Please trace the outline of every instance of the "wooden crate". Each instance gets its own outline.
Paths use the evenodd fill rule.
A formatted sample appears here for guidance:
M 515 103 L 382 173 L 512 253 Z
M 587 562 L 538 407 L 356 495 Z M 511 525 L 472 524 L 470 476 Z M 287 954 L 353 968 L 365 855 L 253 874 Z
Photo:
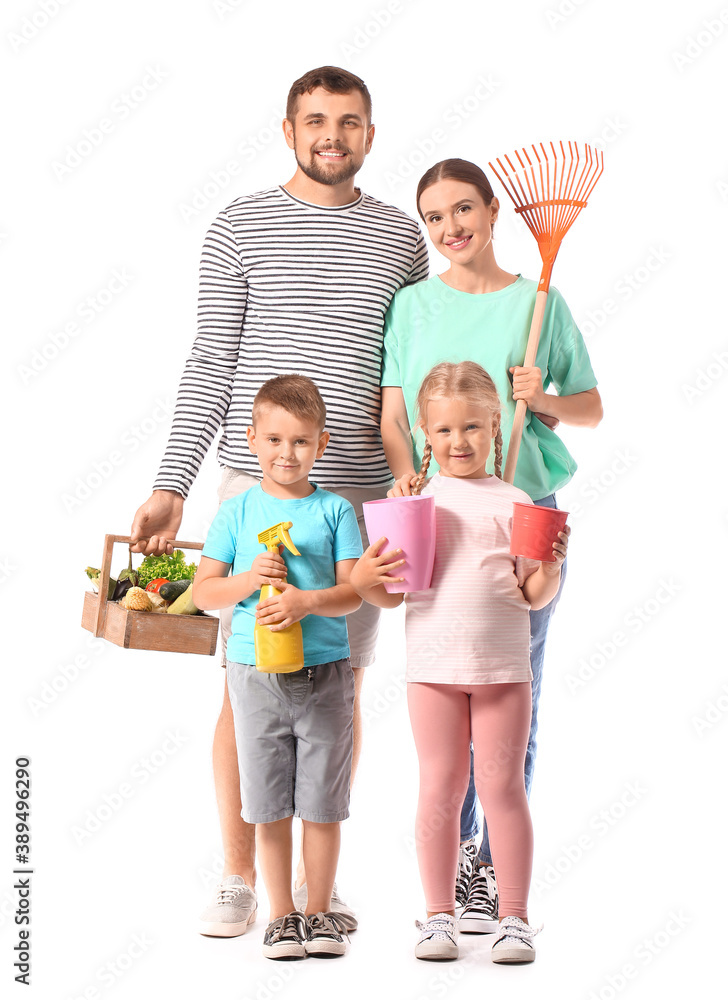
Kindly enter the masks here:
M 106 535 L 98 594 L 85 592 L 81 626 L 120 647 L 127 648 L 213 655 L 216 649 L 219 620 L 215 617 L 202 613 L 195 615 L 174 615 L 128 610 L 102 596 L 107 594 L 113 545 L 117 543 L 129 543 L 129 536 Z M 175 541 L 176 548 L 202 550 L 201 543 Z

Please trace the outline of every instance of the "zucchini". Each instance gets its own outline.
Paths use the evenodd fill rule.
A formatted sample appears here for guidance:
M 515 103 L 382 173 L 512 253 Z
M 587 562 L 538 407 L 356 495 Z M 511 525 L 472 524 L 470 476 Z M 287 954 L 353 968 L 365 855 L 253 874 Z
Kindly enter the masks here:
M 177 614 L 184 615 L 192 615 L 197 614 L 199 609 L 194 604 L 192 598 L 192 587 L 187 587 L 185 591 L 170 605 L 167 611 L 168 616 Z
M 174 601 L 182 595 L 191 585 L 192 581 L 188 579 L 168 582 L 162 585 L 159 590 L 159 594 L 165 601 Z

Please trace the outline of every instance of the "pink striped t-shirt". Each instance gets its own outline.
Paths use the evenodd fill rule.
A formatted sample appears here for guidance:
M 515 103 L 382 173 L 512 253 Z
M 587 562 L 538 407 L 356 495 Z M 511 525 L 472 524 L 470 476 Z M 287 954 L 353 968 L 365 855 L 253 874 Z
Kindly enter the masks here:
M 437 544 L 431 589 L 406 594 L 407 681 L 450 684 L 506 683 L 531 680 L 529 606 L 519 587 L 541 564 L 531 559 L 512 556 L 509 551 L 514 501 L 531 503 L 527 494 L 493 476 L 481 479 L 446 478 L 437 473 L 421 492 L 435 496 Z

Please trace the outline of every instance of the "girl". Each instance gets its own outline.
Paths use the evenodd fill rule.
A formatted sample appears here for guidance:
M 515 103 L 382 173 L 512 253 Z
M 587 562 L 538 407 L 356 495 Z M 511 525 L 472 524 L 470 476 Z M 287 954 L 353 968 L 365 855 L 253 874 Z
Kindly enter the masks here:
M 458 956 L 455 910 L 455 881 L 459 848 L 459 816 L 468 784 L 471 740 L 473 745 L 475 785 L 488 818 L 492 851 L 500 892 L 501 918 L 491 957 L 497 962 L 517 963 L 534 961 L 533 928 L 528 925 L 527 899 L 532 859 L 532 830 L 522 771 L 531 720 L 528 607 L 541 608 L 556 595 L 567 545 L 568 527 L 553 545 L 555 561 L 540 563 L 509 555 L 512 501 L 530 502 L 522 491 L 500 481 L 502 446 L 500 402 L 493 380 L 478 363 L 440 363 L 425 377 L 417 396 L 418 423 L 426 440 L 421 468 L 409 489 L 419 493 L 433 459 L 440 469 L 422 491 L 435 497 L 437 544 L 431 589 L 407 595 L 406 617 L 408 705 L 420 766 L 420 791 L 416 824 L 416 845 L 428 913 L 414 954 L 421 959 L 452 959 Z M 385 608 L 399 605 L 405 595 L 386 593 L 383 584 L 403 563 L 398 550 L 381 553 L 384 537 L 369 547 L 352 571 L 350 582 L 365 601 Z M 495 445 L 495 476 L 485 471 L 493 440 Z
M 560 293 L 552 286 L 549 294 L 535 367 L 522 368 L 537 284 L 499 268 L 494 254 L 493 233 L 500 206 L 487 178 L 479 166 L 459 158 L 437 162 L 418 182 L 417 207 L 435 247 L 451 264 L 442 274 L 397 291 L 386 317 L 382 385 L 382 436 L 387 459 L 395 478 L 394 495 L 409 494 L 425 446 L 421 431 L 414 427 L 415 396 L 423 376 L 439 361 L 475 360 L 491 373 L 504 406 L 502 421 L 503 452 L 507 453 L 516 400 L 525 398 L 528 408 L 514 484 L 538 504 L 556 507 L 555 491 L 570 481 L 577 465 L 554 430 L 559 422 L 593 428 L 602 418 L 601 401 L 584 342 Z M 461 930 L 485 934 L 497 927 L 498 901 L 487 827 L 476 859 L 477 814 L 474 785 L 471 781 L 463 811 L 461 829 L 462 854 L 458 874 L 458 908 Z M 537 718 L 547 628 L 559 595 L 549 605 L 531 614 L 532 713 L 525 767 L 526 788 L 529 793 L 535 763 Z M 559 394 L 545 393 L 550 384 Z

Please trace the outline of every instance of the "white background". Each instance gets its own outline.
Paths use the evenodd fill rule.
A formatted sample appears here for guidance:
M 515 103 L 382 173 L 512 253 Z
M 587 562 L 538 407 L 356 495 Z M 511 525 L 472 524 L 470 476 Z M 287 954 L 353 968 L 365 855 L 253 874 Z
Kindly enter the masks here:
M 0 553 L 4 620 L 2 763 L 3 836 L 0 863 L 0 982 L 26 996 L 13 981 L 13 761 L 18 754 L 32 758 L 32 994 L 42 998 L 198 997 L 393 996 L 414 1000 L 504 990 L 511 997 L 675 997 L 707 990 L 721 953 L 725 830 L 721 765 L 728 727 L 725 657 L 718 640 L 726 530 L 723 424 L 728 346 L 725 327 L 722 233 L 728 220 L 728 151 L 724 142 L 728 9 L 716 3 L 542 0 L 500 5 L 419 0 L 298 3 L 47 0 L 5 4 L 2 12 L 4 176 L 0 252 L 5 278 L 4 445 L 10 459 Z M 573 512 L 569 580 L 549 641 L 532 807 L 536 836 L 531 922 L 545 922 L 532 968 L 498 968 L 489 962 L 489 938 L 462 938 L 462 962 L 439 966 L 414 960 L 414 920 L 424 909 L 411 840 L 416 796 L 416 763 L 404 704 L 401 617 L 390 612 L 364 689 L 365 743 L 338 879 L 362 920 L 345 961 L 275 965 L 260 956 L 267 902 L 250 934 L 230 941 L 201 938 L 194 926 L 222 864 L 209 753 L 224 681 L 215 658 L 125 651 L 101 642 L 79 628 L 87 564 L 99 564 L 104 533 L 124 533 L 151 487 L 170 427 L 169 411 L 194 330 L 198 256 L 206 226 L 233 197 L 290 179 L 294 164 L 278 126 L 290 83 L 309 68 L 339 63 L 364 77 L 374 97 L 375 145 L 359 178 L 365 190 L 414 214 L 413 191 L 420 174 L 437 159 L 459 155 L 482 163 L 531 141 L 574 138 L 604 148 L 605 173 L 561 250 L 554 277 L 585 335 L 604 401 L 605 419 L 598 429 L 562 431 L 581 468 L 559 501 Z M 541 267 L 535 243 L 504 201 L 495 250 L 502 266 L 535 277 Z M 215 509 L 218 466 L 210 453 L 186 507 L 181 536 L 202 539 Z M 125 782 L 132 792 L 112 814 L 108 806 Z M 90 835 L 79 834 L 96 812 L 108 818 Z

